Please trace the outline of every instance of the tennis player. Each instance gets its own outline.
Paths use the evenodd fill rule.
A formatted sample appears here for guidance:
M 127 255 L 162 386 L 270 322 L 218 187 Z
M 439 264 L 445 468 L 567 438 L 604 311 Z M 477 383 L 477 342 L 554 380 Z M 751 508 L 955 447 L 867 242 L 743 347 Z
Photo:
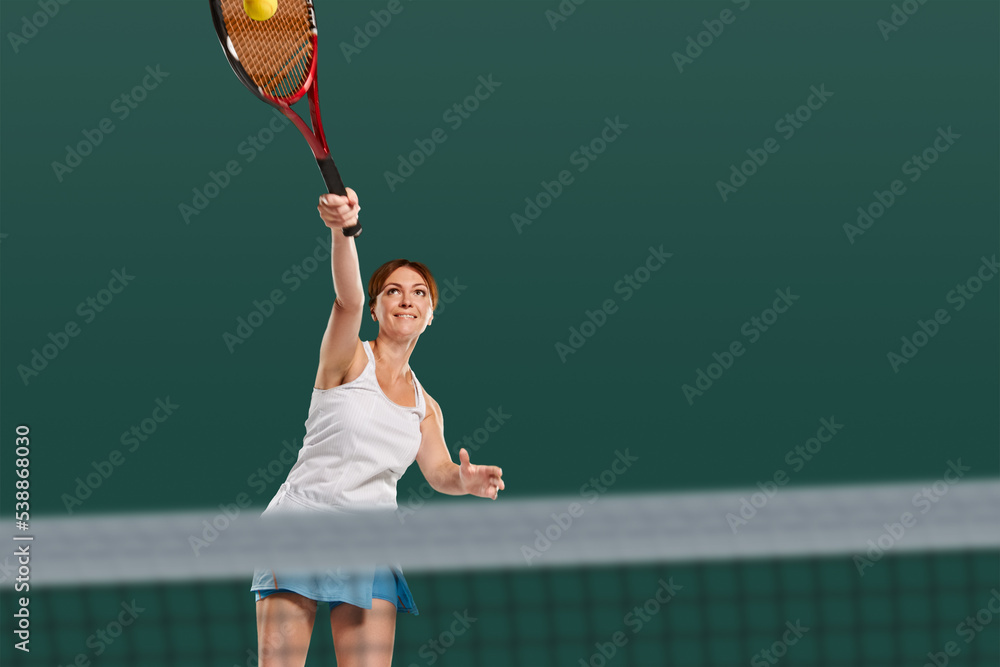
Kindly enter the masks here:
M 369 279 L 367 305 L 361 279 L 355 237 L 344 236 L 340 229 L 357 224 L 360 205 L 356 193 L 348 187 L 346 197 L 326 193 L 319 199 L 318 212 L 332 232 L 332 271 L 336 297 L 320 349 L 319 365 L 306 423 L 306 434 L 297 460 L 263 514 L 280 510 L 335 511 L 339 508 L 396 508 L 396 482 L 415 459 L 431 488 L 449 495 L 467 494 L 494 499 L 504 486 L 500 467 L 471 464 L 466 448 L 459 451 L 460 464 L 453 463 L 443 437 L 443 416 L 439 405 L 421 386 L 408 364 L 419 337 L 432 321 L 438 293 L 434 279 L 425 265 L 399 258 L 380 266 Z M 397 612 L 419 613 L 401 569 L 395 565 L 378 565 L 365 569 L 331 570 L 324 574 L 304 575 L 256 569 L 251 589 L 256 595 L 259 667 L 303 667 L 319 602 L 328 602 L 337 667 L 391 667 Z M 365 307 L 379 327 L 375 341 L 360 341 L 359 334 Z

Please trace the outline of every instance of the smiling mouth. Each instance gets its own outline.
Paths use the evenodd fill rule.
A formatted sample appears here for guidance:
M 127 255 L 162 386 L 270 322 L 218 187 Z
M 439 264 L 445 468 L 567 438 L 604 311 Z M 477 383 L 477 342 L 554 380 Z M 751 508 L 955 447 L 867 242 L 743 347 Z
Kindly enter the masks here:
M 416 315 L 402 314 L 397 314 L 393 316 L 399 318 L 407 318 L 416 319 Z

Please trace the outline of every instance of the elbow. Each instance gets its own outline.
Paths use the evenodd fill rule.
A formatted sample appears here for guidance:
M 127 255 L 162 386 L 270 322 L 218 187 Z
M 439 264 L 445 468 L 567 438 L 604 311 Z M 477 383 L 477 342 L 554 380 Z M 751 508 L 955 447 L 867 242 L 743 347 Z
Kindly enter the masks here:
M 366 303 L 363 293 L 353 295 L 337 295 L 334 303 L 334 307 L 345 312 L 363 312 Z

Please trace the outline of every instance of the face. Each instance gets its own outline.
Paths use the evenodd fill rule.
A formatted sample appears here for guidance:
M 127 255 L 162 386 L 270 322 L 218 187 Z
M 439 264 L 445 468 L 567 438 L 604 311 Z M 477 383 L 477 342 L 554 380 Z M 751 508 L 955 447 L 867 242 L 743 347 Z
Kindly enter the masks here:
M 380 332 L 394 333 L 404 336 L 422 333 L 433 317 L 433 311 L 429 288 L 420 273 L 409 267 L 400 267 L 390 274 L 381 292 L 377 297 L 374 309 L 374 316 L 380 327 Z

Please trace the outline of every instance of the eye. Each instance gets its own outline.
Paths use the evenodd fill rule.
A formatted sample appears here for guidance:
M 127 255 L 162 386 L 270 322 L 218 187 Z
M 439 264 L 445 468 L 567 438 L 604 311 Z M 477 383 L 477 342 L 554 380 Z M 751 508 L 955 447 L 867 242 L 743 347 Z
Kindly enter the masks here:
M 425 296 L 426 294 L 425 290 L 419 289 L 415 292 L 421 296 Z
M 389 294 L 391 294 L 395 292 L 399 292 L 397 288 L 389 288 L 386 293 Z

